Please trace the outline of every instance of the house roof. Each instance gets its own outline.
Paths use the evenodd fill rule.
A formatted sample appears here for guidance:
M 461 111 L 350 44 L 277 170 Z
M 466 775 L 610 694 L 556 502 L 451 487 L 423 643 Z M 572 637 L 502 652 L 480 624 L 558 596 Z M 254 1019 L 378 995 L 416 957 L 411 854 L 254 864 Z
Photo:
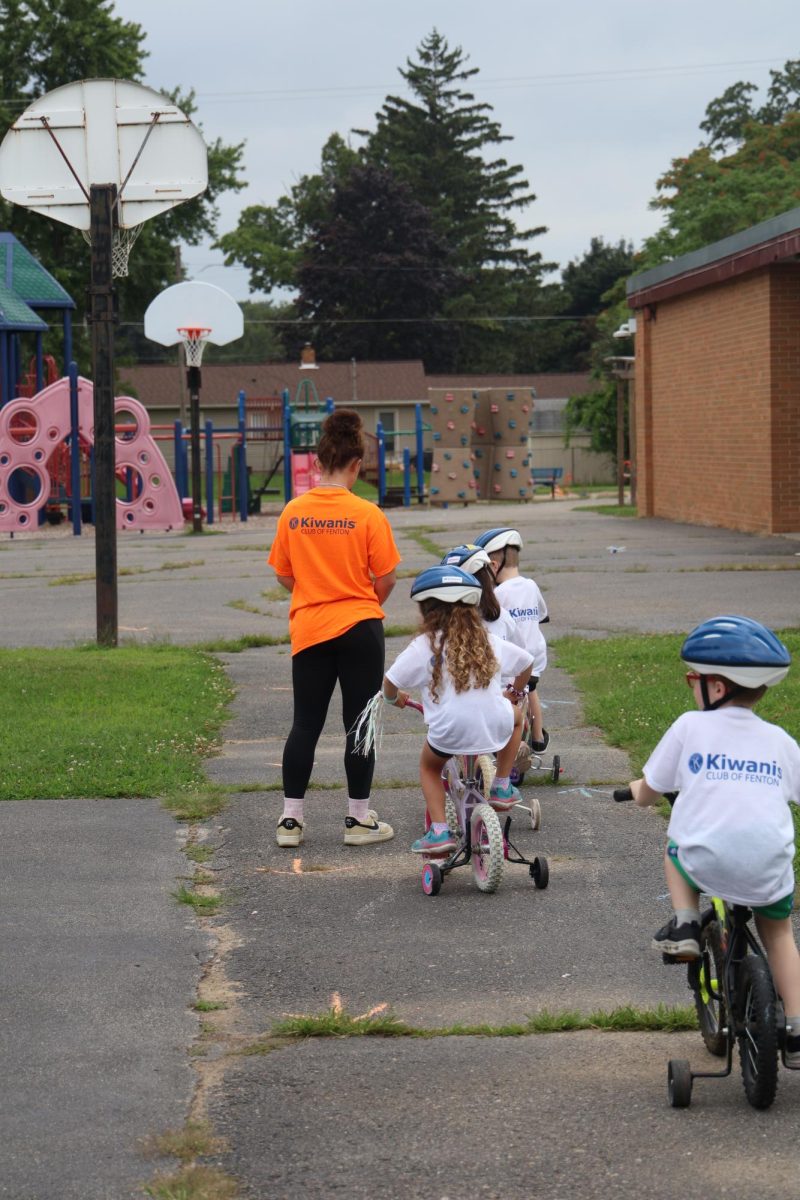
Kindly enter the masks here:
M 626 286 L 628 305 L 636 308 L 730 279 L 757 268 L 794 257 L 800 253 L 800 206 L 742 231 L 631 277 Z
M 41 331 L 47 330 L 48 326 L 25 302 L 0 279 L 0 331 L 6 332 Z
M 204 407 L 235 407 L 240 389 L 251 397 L 277 395 L 288 388 L 291 401 L 304 405 L 307 392 L 310 404 L 315 404 L 314 391 L 320 402 L 330 396 L 340 405 L 415 403 L 428 400 L 428 388 L 485 387 L 536 388 L 537 397 L 563 398 L 589 391 L 592 383 L 588 374 L 457 376 L 426 375 L 421 360 L 389 362 L 321 362 L 316 370 L 301 370 L 295 362 L 258 364 L 212 363 L 203 366 L 201 399 Z M 119 367 L 120 392 L 131 386 L 141 401 L 150 409 L 175 408 L 181 400 L 182 372 L 173 364 L 148 364 Z
M 75 309 L 75 303 L 66 291 L 50 273 L 11 233 L 3 232 L 0 236 L 0 280 L 28 304 L 37 308 Z

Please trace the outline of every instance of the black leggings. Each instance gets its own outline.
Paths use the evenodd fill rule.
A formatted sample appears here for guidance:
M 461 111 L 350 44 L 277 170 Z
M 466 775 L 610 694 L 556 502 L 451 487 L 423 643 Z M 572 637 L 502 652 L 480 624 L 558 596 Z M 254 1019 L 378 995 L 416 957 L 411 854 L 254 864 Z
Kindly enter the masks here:
M 292 673 L 294 700 L 293 724 L 284 748 L 282 765 L 284 793 L 289 798 L 300 799 L 304 797 L 311 776 L 316 746 L 325 724 L 329 705 L 337 680 L 341 687 L 345 733 L 351 729 L 362 709 L 382 685 L 385 652 L 383 623 L 379 618 L 362 620 L 344 634 L 301 651 L 292 657 Z M 344 760 L 349 796 L 353 799 L 368 799 L 375 765 L 374 751 L 367 756 L 354 754 L 352 734 L 347 734 Z

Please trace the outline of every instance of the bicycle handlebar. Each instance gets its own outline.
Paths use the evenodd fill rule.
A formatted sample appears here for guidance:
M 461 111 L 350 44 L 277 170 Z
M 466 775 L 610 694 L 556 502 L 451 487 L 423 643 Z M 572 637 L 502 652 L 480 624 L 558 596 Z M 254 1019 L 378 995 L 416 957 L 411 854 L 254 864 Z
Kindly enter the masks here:
M 630 786 L 622 788 L 615 789 L 613 793 L 613 798 L 615 802 L 627 802 L 633 800 L 633 794 Z M 677 792 L 664 793 L 664 797 L 672 807 L 679 793 Z
M 405 707 L 410 707 L 415 709 L 420 712 L 423 712 L 423 708 L 422 704 L 410 698 L 406 702 Z

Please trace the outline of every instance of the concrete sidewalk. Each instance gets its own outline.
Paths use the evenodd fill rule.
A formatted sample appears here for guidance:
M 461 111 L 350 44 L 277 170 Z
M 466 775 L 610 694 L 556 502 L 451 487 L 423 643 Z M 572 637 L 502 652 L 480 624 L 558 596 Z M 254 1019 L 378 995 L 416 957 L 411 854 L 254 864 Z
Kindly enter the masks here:
M 187 868 L 175 823 L 153 801 L 62 801 L 2 805 L 0 913 L 6 999 L 0 1020 L 6 1069 L 0 1132 L 0 1196 L 19 1200 L 129 1200 L 155 1168 L 140 1155 L 137 1141 L 205 1110 L 229 1147 L 215 1159 L 251 1198 L 346 1194 L 394 1197 L 478 1195 L 575 1197 L 655 1195 L 795 1196 L 792 1128 L 800 1105 L 800 1080 L 783 1076 L 777 1105 L 764 1117 L 747 1108 L 738 1079 L 699 1085 L 689 1114 L 666 1107 L 666 1058 L 703 1058 L 699 1037 L 586 1033 L 532 1038 L 309 1042 L 256 1058 L 237 1055 L 287 1012 L 320 1012 L 336 993 L 354 1014 L 383 1003 L 420 1028 L 479 1020 L 501 1026 L 542 1008 L 589 1010 L 689 1002 L 682 972 L 662 969 L 647 943 L 667 911 L 660 867 L 663 827 L 657 815 L 610 802 L 611 785 L 629 776 L 626 759 L 585 726 L 572 684 L 554 665 L 542 680 L 547 722 L 566 774 L 559 789 L 527 777 L 544 810 L 541 832 L 519 828 L 520 847 L 549 856 L 551 886 L 538 892 L 522 868 L 509 866 L 495 896 L 478 894 L 466 869 L 453 873 L 436 899 L 424 897 L 408 846 L 422 825 L 416 766 L 421 734 L 417 713 L 392 713 L 376 775 L 375 806 L 397 828 L 394 842 L 372 848 L 344 848 L 340 715 L 334 706 L 320 744 L 302 854 L 279 851 L 274 842 L 282 743 L 290 724 L 289 647 L 273 646 L 223 656 L 238 693 L 222 751 L 206 765 L 211 779 L 244 789 L 206 830 L 227 901 L 219 918 L 201 922 L 169 897 Z M 581 505 L 544 501 L 530 506 L 390 513 L 407 572 L 432 563 L 431 542 L 443 550 L 491 525 L 516 524 L 552 613 L 551 632 L 678 631 L 719 610 L 750 612 L 777 626 L 796 624 L 800 538 L 761 538 L 650 521 L 622 521 L 581 511 Z M 264 563 L 275 520 L 268 518 L 214 536 L 120 537 L 120 622 L 123 637 L 189 642 L 286 631 L 287 606 Z M 0 544 L 3 645 L 67 645 L 94 637 L 92 539 L 30 537 Z M 388 604 L 387 625 L 412 627 L 417 616 L 403 578 Z M 190 1009 L 201 976 L 228 1004 L 199 1023 Z M 388 662 L 406 644 L 403 635 L 387 642 Z

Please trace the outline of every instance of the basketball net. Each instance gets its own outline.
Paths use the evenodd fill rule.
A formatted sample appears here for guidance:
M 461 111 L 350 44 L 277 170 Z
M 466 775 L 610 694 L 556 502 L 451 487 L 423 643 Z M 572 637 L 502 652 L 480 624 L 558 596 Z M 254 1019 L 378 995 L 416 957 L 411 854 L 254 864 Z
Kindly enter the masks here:
M 144 225 L 140 224 L 129 228 L 114 228 L 112 236 L 112 278 L 127 277 L 129 256 L 133 245 L 141 232 Z M 86 243 L 91 246 L 91 234 L 89 230 L 80 230 Z
M 186 327 L 177 329 L 184 345 L 187 367 L 200 367 L 205 346 L 211 332 L 211 328 Z

